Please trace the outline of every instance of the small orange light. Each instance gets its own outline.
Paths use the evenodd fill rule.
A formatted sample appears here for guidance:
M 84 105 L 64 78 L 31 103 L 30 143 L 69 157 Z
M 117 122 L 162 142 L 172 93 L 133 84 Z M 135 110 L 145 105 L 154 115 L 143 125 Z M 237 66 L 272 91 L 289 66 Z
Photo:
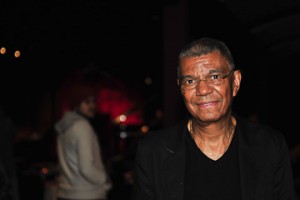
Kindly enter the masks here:
M 3 46 L 0 50 L 1 55 L 2 54 L 5 54 L 6 52 L 6 48 L 4 47 Z
M 48 174 L 48 169 L 44 167 L 41 169 L 42 174 Z
M 141 132 L 143 133 L 147 133 L 149 131 L 149 127 L 146 125 L 145 125 L 141 127 Z
M 20 57 L 21 53 L 19 50 L 16 50 L 14 54 L 15 57 L 18 58 Z

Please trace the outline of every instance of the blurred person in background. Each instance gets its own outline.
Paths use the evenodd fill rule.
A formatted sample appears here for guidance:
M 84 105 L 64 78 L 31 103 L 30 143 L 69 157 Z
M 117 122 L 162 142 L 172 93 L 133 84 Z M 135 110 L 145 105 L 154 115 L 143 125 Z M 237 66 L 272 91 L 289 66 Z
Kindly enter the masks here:
M 58 182 L 58 186 L 56 194 L 58 200 L 103 200 L 107 199 L 108 193 L 112 188 L 112 184 L 103 161 L 100 144 L 96 133 L 92 125 L 90 120 L 93 119 L 96 113 L 96 97 L 92 88 L 87 84 L 74 84 L 69 88 L 67 96 L 72 109 L 72 110 L 65 112 L 61 120 L 56 123 L 55 126 L 57 133 L 57 148 L 59 167 Z
M 232 56 L 227 46 L 221 41 L 211 38 L 202 38 L 189 44 L 180 52 L 178 70 L 178 84 L 186 107 L 189 113 L 187 117 L 173 126 L 163 129 L 150 132 L 140 140 L 137 149 L 135 160 L 133 188 L 133 200 L 140 200 L 252 200 L 297 200 L 288 145 L 282 133 L 266 125 L 242 117 L 232 111 L 232 103 L 240 88 L 242 76 L 240 71 L 234 64 Z

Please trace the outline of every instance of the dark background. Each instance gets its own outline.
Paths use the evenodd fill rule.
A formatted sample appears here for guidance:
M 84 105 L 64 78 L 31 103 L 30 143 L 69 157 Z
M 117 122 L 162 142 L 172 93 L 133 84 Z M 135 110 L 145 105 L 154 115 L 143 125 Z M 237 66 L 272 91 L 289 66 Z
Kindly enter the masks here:
M 285 131 L 288 136 L 297 135 L 296 126 L 299 121 L 299 104 L 295 95 L 298 90 L 298 82 L 297 69 L 300 43 L 299 36 L 300 4 L 296 1 L 245 1 L 241 2 L 237 0 L 209 1 L 192 0 L 138 1 L 84 1 L 78 0 L 56 1 L 26 1 L 14 0 L 6 1 L 2 0 L 0 4 L 1 21 L 0 44 L 7 48 L 7 53 L 1 56 L 1 79 L 2 101 L 8 113 L 20 124 L 25 117 L 33 124 L 35 120 L 35 111 L 41 97 L 46 93 L 53 94 L 68 74 L 75 69 L 82 69 L 92 65 L 99 71 L 110 74 L 125 81 L 131 87 L 135 89 L 147 99 L 154 95 L 160 96 L 156 100 L 165 111 L 165 124 L 168 125 L 176 121 L 180 115 L 173 107 L 182 103 L 173 96 L 178 94 L 177 88 L 175 84 L 175 70 L 177 54 L 184 44 L 194 39 L 205 36 L 216 37 L 226 42 L 231 49 L 236 61 L 236 65 L 243 70 L 243 78 L 242 87 L 235 103 L 236 111 L 245 116 L 256 113 L 260 120 Z M 16 60 L 11 53 L 20 48 L 22 56 Z M 144 81 L 149 76 L 152 80 L 152 86 L 145 86 Z
M 300 107 L 298 99 L 299 83 L 298 69 L 300 53 L 300 2 L 291 0 L 248 0 L 244 1 L 234 0 L 171 0 L 133 1 L 107 0 L 95 1 L 89 0 L 41 1 L 1 0 L 0 5 L 0 46 L 7 47 L 7 53 L 0 56 L 0 74 L 1 104 L 5 111 L 13 120 L 20 131 L 26 128 L 39 132 L 48 133 L 56 119 L 55 115 L 56 109 L 55 102 L 57 91 L 70 73 L 77 69 L 87 74 L 103 77 L 111 77 L 121 80 L 147 103 L 141 108 L 146 114 L 153 110 L 159 109 L 164 112 L 161 126 L 169 126 L 186 114 L 176 83 L 176 74 L 177 54 L 186 43 L 203 36 L 215 37 L 224 41 L 232 51 L 237 66 L 242 70 L 243 76 L 241 89 L 234 103 L 234 111 L 245 117 L 253 117 L 257 120 L 275 127 L 284 133 L 291 148 L 300 143 L 298 125 L 300 121 L 299 113 Z M 17 59 L 13 57 L 14 50 L 21 50 L 21 57 Z M 145 78 L 151 78 L 152 84 L 145 84 Z M 145 116 L 146 123 L 151 121 L 153 116 Z

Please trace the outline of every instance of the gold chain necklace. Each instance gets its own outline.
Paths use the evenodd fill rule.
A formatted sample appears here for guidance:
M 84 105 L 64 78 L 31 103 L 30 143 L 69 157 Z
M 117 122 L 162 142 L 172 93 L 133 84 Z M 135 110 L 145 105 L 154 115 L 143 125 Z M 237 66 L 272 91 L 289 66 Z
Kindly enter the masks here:
M 224 150 L 223 149 L 222 153 L 213 153 L 209 151 L 205 150 L 197 145 L 200 150 L 207 156 L 213 160 L 217 160 L 226 152 L 230 145 L 230 141 L 234 132 L 234 125 L 232 125 L 229 132 L 229 136 L 225 138 L 227 138 Z M 192 120 L 189 120 L 188 125 L 188 129 L 193 139 L 195 140 L 194 135 L 192 124 Z M 210 149 L 206 142 L 202 141 L 205 147 L 205 149 Z M 220 144 L 216 152 L 220 152 L 222 144 L 221 146 Z

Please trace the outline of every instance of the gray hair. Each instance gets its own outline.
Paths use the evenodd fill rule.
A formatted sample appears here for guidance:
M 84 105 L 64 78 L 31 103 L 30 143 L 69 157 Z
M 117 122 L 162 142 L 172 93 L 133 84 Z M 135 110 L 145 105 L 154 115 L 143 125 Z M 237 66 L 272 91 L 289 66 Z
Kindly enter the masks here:
M 217 51 L 226 59 L 229 65 L 230 69 L 234 69 L 234 67 L 235 67 L 233 58 L 231 52 L 225 43 L 219 40 L 212 38 L 205 37 L 194 41 L 185 46 L 181 51 L 179 55 L 179 59 L 192 57 L 196 57 L 204 55 Z M 179 67 L 181 66 L 178 66 L 178 76 L 179 74 Z

